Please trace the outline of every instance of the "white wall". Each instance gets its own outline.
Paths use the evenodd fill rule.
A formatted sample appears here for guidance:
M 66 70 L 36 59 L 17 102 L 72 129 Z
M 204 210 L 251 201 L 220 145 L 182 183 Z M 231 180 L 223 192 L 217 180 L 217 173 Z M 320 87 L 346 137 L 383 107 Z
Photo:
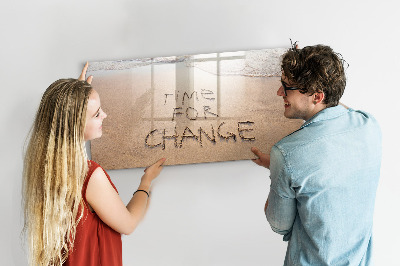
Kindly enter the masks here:
M 353 108 L 367 111 L 375 115 L 381 124 L 384 138 L 383 161 L 375 213 L 375 265 L 396 265 L 400 233 L 398 229 L 400 195 L 398 191 L 400 174 L 398 168 L 399 150 L 397 118 L 400 98 L 398 81 L 400 66 L 398 4 L 393 1 L 322 1 L 202 0 L 138 1 L 71 1 L 0 1 L 0 37 L 1 143 L 1 227 L 0 265 L 26 265 L 26 256 L 21 246 L 20 233 L 22 224 L 20 203 L 21 195 L 22 148 L 42 93 L 52 81 L 64 77 L 77 77 L 85 60 L 94 61 L 284 47 L 288 47 L 290 38 L 299 42 L 300 46 L 322 43 L 341 53 L 349 63 L 347 88 L 342 101 Z M 124 265 L 282 265 L 286 247 L 280 236 L 272 232 L 263 214 L 263 208 L 269 188 L 269 173 L 247 161 L 228 162 L 166 167 L 154 186 L 152 201 L 146 218 L 132 235 L 123 237 Z M 125 203 L 136 188 L 143 169 L 109 171 Z

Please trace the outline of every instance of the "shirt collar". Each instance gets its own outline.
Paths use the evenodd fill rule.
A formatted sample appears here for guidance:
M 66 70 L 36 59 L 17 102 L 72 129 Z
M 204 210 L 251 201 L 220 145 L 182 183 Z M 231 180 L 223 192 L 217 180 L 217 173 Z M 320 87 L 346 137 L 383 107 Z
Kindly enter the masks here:
M 302 125 L 300 129 L 305 127 L 313 123 L 331 119 L 341 116 L 348 112 L 351 109 L 347 109 L 341 105 L 336 106 L 327 108 L 326 108 L 322 110 L 309 119 Z

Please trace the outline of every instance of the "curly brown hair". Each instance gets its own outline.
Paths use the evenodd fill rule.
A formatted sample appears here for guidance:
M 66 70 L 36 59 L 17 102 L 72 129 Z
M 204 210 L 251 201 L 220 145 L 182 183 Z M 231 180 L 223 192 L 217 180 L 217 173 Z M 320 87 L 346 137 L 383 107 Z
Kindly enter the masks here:
M 299 49 L 296 47 L 296 43 L 293 43 L 291 48 L 283 55 L 282 64 L 282 70 L 289 82 L 299 88 L 301 93 L 308 93 L 311 95 L 317 92 L 323 92 L 325 96 L 324 102 L 323 103 L 330 107 L 338 105 L 339 101 L 343 94 L 346 84 L 346 79 L 344 67 L 344 63 L 348 65 L 339 53 L 334 52 L 329 46 L 321 45 L 309 46 Z

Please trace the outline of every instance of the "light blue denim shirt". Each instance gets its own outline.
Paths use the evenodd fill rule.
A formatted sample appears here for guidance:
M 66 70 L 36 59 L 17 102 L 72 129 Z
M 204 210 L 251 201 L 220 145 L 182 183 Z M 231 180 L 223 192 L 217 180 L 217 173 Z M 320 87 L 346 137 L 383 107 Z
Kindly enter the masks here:
M 274 231 L 283 235 L 284 241 L 289 241 L 284 265 L 371 265 L 372 233 L 373 216 L 375 197 L 380 172 L 381 154 L 381 133 L 378 123 L 371 115 L 364 112 L 347 109 L 342 106 L 337 106 L 322 110 L 313 117 L 304 123 L 300 129 L 287 136 L 273 146 L 271 153 L 270 173 L 271 185 L 268 199 L 269 203 L 266 213 L 267 219 Z

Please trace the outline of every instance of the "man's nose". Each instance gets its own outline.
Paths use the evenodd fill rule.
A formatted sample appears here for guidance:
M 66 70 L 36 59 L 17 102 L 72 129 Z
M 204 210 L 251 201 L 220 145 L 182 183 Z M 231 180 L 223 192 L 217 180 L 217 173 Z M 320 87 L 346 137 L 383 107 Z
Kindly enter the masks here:
M 283 86 L 281 85 L 277 91 L 277 95 L 279 96 L 283 96 L 281 97 L 285 96 Z

